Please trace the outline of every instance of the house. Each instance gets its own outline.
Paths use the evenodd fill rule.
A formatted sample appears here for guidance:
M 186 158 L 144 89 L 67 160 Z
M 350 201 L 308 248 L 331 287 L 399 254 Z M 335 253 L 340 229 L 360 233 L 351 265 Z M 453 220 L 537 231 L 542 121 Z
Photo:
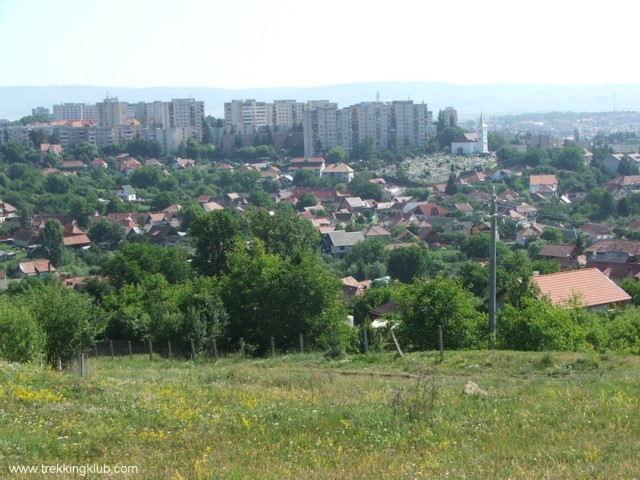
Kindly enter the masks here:
M 365 290 L 369 288 L 371 284 L 371 280 L 360 281 L 356 280 L 353 276 L 349 276 L 341 279 L 342 283 L 341 289 L 347 299 L 353 299 L 354 297 L 363 296 L 365 291 Z
M 99 168 L 105 169 L 109 166 L 108 165 L 106 161 L 100 158 L 96 158 L 89 163 L 89 167 L 92 168 L 101 169 Z
M 627 196 L 640 191 L 640 175 L 628 175 L 624 176 L 618 176 L 604 184 L 604 189 L 611 193 L 618 200 L 626 197 Z
M 171 168 L 175 170 L 179 170 L 178 169 L 182 170 L 194 167 L 195 165 L 195 161 L 191 159 L 183 159 L 179 157 L 176 157 L 173 161 L 171 165 Z
M 0 224 L 10 218 L 15 218 L 17 215 L 17 211 L 15 207 L 6 202 L 0 201 Z
M 133 202 L 137 201 L 137 195 L 135 190 L 132 186 L 128 185 L 120 185 L 116 193 L 116 196 L 123 199 L 125 201 Z
M 603 164 L 612 172 L 617 172 L 620 164 L 625 157 L 625 153 L 614 153 L 609 155 L 603 159 Z
M 324 168 L 323 175 L 329 178 L 335 179 L 341 182 L 347 183 L 351 181 L 354 177 L 355 173 L 354 169 L 343 163 L 339 163 L 337 164 L 330 164 Z
M 575 244 L 571 245 L 547 243 L 543 246 L 538 255 L 541 259 L 548 260 L 553 260 L 558 262 L 562 268 L 572 268 L 578 266 L 578 262 L 580 261 L 579 249 Z M 587 259 L 582 255 L 582 259 L 585 263 Z
M 289 172 L 294 173 L 299 170 L 310 170 L 316 172 L 318 176 L 322 176 L 323 172 L 325 169 L 325 163 L 324 158 L 320 157 L 306 157 L 302 158 L 292 158 L 289 165 L 288 170 Z
M 539 289 L 541 296 L 548 298 L 553 305 L 568 308 L 575 306 L 582 306 L 591 309 L 606 309 L 615 306 L 623 305 L 632 298 L 599 270 L 595 268 L 584 269 L 544 275 L 534 275 L 530 281 Z M 577 300 L 577 305 L 573 302 Z
M 40 244 L 39 233 L 35 231 L 31 230 L 17 230 L 13 235 L 13 244 L 17 247 L 25 249 L 31 249 Z
M 543 233 L 544 227 L 534 222 L 530 225 L 522 229 L 516 233 L 516 244 L 521 245 L 519 246 L 525 247 L 528 238 L 533 236 L 538 237 Z
M 546 194 L 551 193 L 551 195 L 555 195 L 557 193 L 558 185 L 558 180 L 555 174 L 548 174 L 546 175 L 531 175 L 529 182 L 529 188 L 530 194 Z
M 363 231 L 364 235 L 366 239 L 386 239 L 391 238 L 391 232 L 382 226 L 377 225 L 373 225 Z
M 182 237 L 176 228 L 170 225 L 153 225 L 148 231 L 149 244 L 168 246 L 176 244 Z
M 335 258 L 344 257 L 356 243 L 366 240 L 362 231 L 348 232 L 341 230 L 337 230 L 328 233 L 323 238 L 323 243 L 324 251 L 331 254 Z
M 57 270 L 54 267 L 49 260 L 37 260 L 33 261 L 23 262 L 18 263 L 17 274 L 20 278 L 27 276 L 37 276 L 41 278 L 48 275 L 52 274 L 56 274 Z
M 419 203 L 412 211 L 413 215 L 419 220 L 424 220 L 428 217 L 435 216 L 443 216 L 448 214 L 448 210 L 434 203 Z
M 146 160 L 143 166 L 150 167 L 159 168 L 163 168 L 164 166 L 161 162 L 154 158 Z
M 346 197 L 341 201 L 336 210 L 340 212 L 361 212 L 365 210 L 369 207 L 368 204 L 359 197 Z
M 119 171 L 125 175 L 129 175 L 140 168 L 141 168 L 142 164 L 134 158 L 128 158 L 120 164 Z
M 87 166 L 84 162 L 77 160 L 69 160 L 67 161 L 63 161 L 60 166 L 61 171 L 62 170 L 74 170 L 83 169 L 87 167 Z
M 463 203 L 455 203 L 454 205 L 456 209 L 456 211 L 461 213 L 466 216 L 472 216 L 474 212 L 473 208 L 469 205 L 468 201 Z

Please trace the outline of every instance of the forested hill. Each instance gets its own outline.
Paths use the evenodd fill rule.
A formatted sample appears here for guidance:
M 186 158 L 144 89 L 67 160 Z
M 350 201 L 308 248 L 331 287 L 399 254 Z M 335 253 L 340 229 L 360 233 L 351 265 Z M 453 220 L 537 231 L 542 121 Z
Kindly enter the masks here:
M 270 102 L 282 99 L 302 101 L 325 99 L 337 103 L 340 108 L 364 101 L 376 101 L 378 94 L 381 101 L 410 100 L 427 103 L 430 110 L 436 112 L 449 106 L 456 108 L 461 117 L 476 117 L 481 110 L 490 115 L 556 111 L 587 111 L 640 110 L 640 84 L 574 86 L 542 85 L 459 85 L 431 82 L 375 82 L 304 88 L 285 87 L 279 88 L 235 89 L 185 87 L 122 88 L 103 86 L 0 87 L 0 119 L 16 120 L 31 113 L 31 109 L 40 106 L 52 109 L 53 104 L 70 103 L 94 103 L 102 101 L 108 94 L 126 102 L 151 101 L 167 101 L 173 98 L 194 98 L 205 102 L 206 113 L 219 118 L 223 116 L 223 103 L 236 99 L 253 99 Z

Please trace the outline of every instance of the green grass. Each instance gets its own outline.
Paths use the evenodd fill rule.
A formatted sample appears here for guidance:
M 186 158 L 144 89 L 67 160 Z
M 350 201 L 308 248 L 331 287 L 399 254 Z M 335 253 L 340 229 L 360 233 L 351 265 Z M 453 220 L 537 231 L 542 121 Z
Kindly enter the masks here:
M 148 356 L 91 359 L 89 379 L 33 366 L 0 363 L 0 478 L 37 478 L 43 475 L 10 475 L 8 465 L 136 465 L 137 475 L 87 475 L 82 478 L 246 478 L 373 479 L 424 478 L 525 479 L 636 478 L 640 471 L 640 357 L 584 354 L 497 352 L 448 352 L 440 365 L 438 353 L 418 353 L 401 360 L 390 354 L 362 355 L 333 360 L 313 354 L 250 360 L 224 359 L 217 362 L 149 360 Z M 485 397 L 465 396 L 461 390 L 470 379 L 490 394 Z

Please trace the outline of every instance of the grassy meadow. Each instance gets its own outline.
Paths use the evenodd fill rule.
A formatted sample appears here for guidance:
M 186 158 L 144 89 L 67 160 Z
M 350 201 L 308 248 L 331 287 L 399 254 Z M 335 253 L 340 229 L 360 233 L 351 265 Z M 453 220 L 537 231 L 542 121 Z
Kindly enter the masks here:
M 330 359 L 318 354 L 282 356 L 267 359 L 180 361 L 141 356 L 91 359 L 88 379 L 31 365 L 0 363 L 0 478 L 299 479 L 423 479 L 427 478 L 476 479 L 603 479 L 640 477 L 640 356 L 480 351 L 476 352 L 447 352 L 443 364 L 433 351 L 397 358 L 390 354 L 376 354 Z M 137 474 L 11 474 L 9 466 L 52 464 L 135 466 Z M 469 379 L 479 385 L 488 395 L 464 395 L 463 389 Z

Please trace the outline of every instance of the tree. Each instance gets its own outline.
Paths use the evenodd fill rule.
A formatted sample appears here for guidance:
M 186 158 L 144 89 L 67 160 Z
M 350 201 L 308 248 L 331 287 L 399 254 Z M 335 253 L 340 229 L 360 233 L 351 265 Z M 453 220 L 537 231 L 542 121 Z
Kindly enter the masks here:
M 282 204 L 271 212 L 254 210 L 246 213 L 243 218 L 242 228 L 249 236 L 260 239 L 269 253 L 273 253 L 283 256 L 290 256 L 300 251 L 309 252 L 319 252 L 321 240 L 317 231 L 309 220 L 298 215 L 291 206 Z
M 554 243 L 558 244 L 563 243 L 563 239 L 562 232 L 557 228 L 548 226 L 544 228 L 544 229 L 540 237 L 542 240 L 546 240 L 547 242 Z
M 376 151 L 374 139 L 368 135 L 363 138 L 358 147 L 358 155 L 359 159 L 365 160 L 371 160 L 375 158 L 377 153 Z
M 445 348 L 451 349 L 472 348 L 482 345 L 481 333 L 486 327 L 485 318 L 473 306 L 472 295 L 468 292 L 455 280 L 442 277 L 438 277 L 427 281 L 417 281 L 412 284 L 400 286 L 397 297 L 398 317 L 398 335 L 403 345 L 410 350 L 433 350 L 438 348 L 438 325 L 442 326 Z
M 192 262 L 192 267 L 197 274 L 208 276 L 218 276 L 226 269 L 226 258 L 240 234 L 239 222 L 227 210 L 218 210 L 208 213 L 202 217 L 195 220 L 190 227 L 189 232 L 195 252 Z
M 405 283 L 409 283 L 417 279 L 426 278 L 432 263 L 427 249 L 418 245 L 414 245 L 410 247 L 398 248 L 391 251 L 387 264 L 387 272 L 393 278 Z
M 386 265 L 389 258 L 389 251 L 385 248 L 386 242 L 378 239 L 369 239 L 356 243 L 346 255 L 344 259 L 346 268 L 346 273 L 354 277 L 358 280 L 372 279 L 379 278 L 385 275 L 387 270 Z
M 446 186 L 445 191 L 446 194 L 450 196 L 456 195 L 458 191 L 458 187 L 456 183 L 456 178 L 455 174 L 451 173 L 449 176 Z
M 261 352 L 267 351 L 270 345 L 270 337 L 275 337 L 279 348 L 288 349 L 297 348 L 299 333 L 305 334 L 305 344 L 312 348 L 325 348 L 330 345 L 331 327 L 335 326 L 339 332 L 346 329 L 346 311 L 339 301 L 340 281 L 324 269 L 318 258 L 307 253 L 302 253 L 291 259 L 266 252 L 262 243 L 258 240 L 247 246 L 240 244 L 229 254 L 228 263 L 229 274 L 221 278 L 221 294 L 230 319 L 230 341 L 235 342 L 242 338 Z
M 324 157 L 327 163 L 340 163 L 345 161 L 347 157 L 346 152 L 343 147 L 339 146 L 335 146 L 330 149 L 325 153 Z
M 43 282 L 38 286 L 31 289 L 24 295 L 16 299 L 17 302 L 26 304 L 46 334 L 46 358 L 53 365 L 56 358 L 60 358 L 64 366 L 70 363 L 75 359 L 77 346 L 86 348 L 92 346 L 97 335 L 104 331 L 106 324 L 106 318 L 103 311 L 95 305 L 91 297 L 87 295 L 65 287 L 58 282 Z
M 152 275 L 161 275 L 169 284 L 178 284 L 187 280 L 190 274 L 190 269 L 188 264 L 177 247 L 166 247 L 137 243 L 127 243 L 103 264 L 103 269 L 112 284 L 119 290 L 128 284 L 139 284 Z
M 318 202 L 315 196 L 312 192 L 305 192 L 301 194 L 296 203 L 296 207 L 300 212 L 306 207 L 317 206 Z
M 45 224 L 42 234 L 42 245 L 46 258 L 55 266 L 60 266 L 64 257 L 65 249 L 63 238 L 62 228 L 60 222 L 54 219 L 48 219 Z
M 124 241 L 125 235 L 125 230 L 123 225 L 111 222 L 105 219 L 99 221 L 92 224 L 88 231 L 88 235 L 92 242 L 96 244 L 103 244 L 112 248 L 117 246 Z
M 0 152 L 5 158 L 8 163 L 24 163 L 26 159 L 24 150 L 22 146 L 19 142 L 13 140 L 6 143 L 0 147 Z
M 366 199 L 372 199 L 379 202 L 384 198 L 384 190 L 378 184 L 370 182 L 371 174 L 360 174 L 355 176 L 348 185 L 348 189 L 352 196 L 355 196 Z

